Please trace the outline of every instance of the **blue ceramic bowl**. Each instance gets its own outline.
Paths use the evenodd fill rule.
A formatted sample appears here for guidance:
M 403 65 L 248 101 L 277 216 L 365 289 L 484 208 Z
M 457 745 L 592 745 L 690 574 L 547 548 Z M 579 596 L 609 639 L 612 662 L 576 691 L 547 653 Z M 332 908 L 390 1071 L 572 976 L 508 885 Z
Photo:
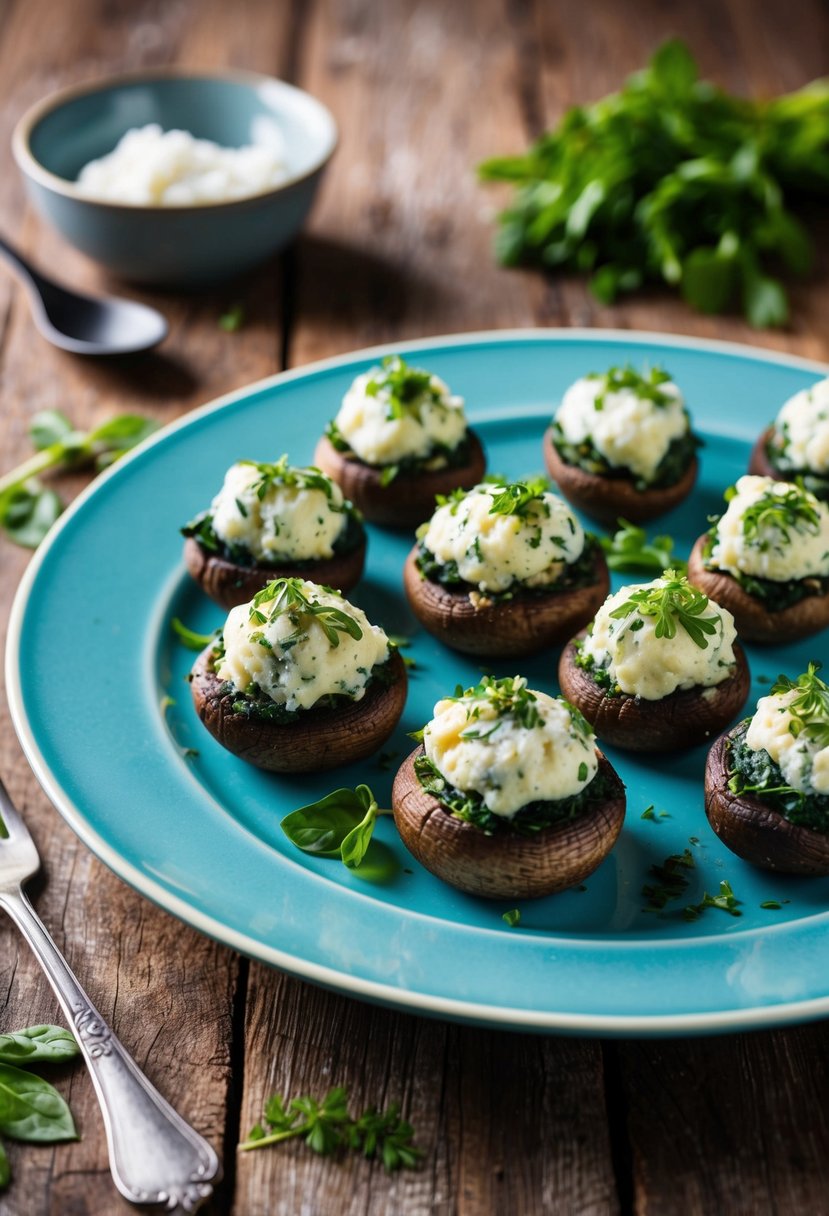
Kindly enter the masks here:
M 330 112 L 307 93 L 270 77 L 234 72 L 204 74 L 173 71 L 124 76 L 62 90 L 32 107 L 20 120 L 13 134 L 13 151 L 35 208 L 73 245 L 118 276 L 140 283 L 186 287 L 224 278 L 254 266 L 287 244 L 296 234 L 307 216 L 323 171 L 337 144 L 337 127 Z M 279 186 L 243 199 L 195 206 L 164 207 L 91 200 L 78 192 L 75 182 L 81 168 L 89 161 L 110 152 L 127 129 L 158 122 L 163 129 L 178 128 L 228 147 L 267 142 L 268 132 L 279 128 L 290 176 Z

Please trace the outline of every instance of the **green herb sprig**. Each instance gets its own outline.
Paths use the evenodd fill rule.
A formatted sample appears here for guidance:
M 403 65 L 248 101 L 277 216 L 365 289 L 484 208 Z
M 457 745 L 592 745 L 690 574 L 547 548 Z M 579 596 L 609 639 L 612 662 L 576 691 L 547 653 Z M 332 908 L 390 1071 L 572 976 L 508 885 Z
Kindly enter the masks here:
M 51 1084 L 26 1070 L 31 1065 L 68 1063 L 79 1055 L 79 1049 L 73 1035 L 61 1026 L 35 1025 L 18 1031 L 0 1034 L 0 1132 L 13 1139 L 31 1143 L 58 1143 L 77 1139 L 77 1133 L 71 1112 L 65 1100 Z M 11 1172 L 5 1150 L 0 1142 L 0 1190 L 5 1189 L 11 1181 Z
M 772 695 L 794 694 L 786 706 L 791 717 L 789 731 L 796 738 L 801 737 L 815 744 L 821 749 L 829 747 L 829 687 L 818 674 L 822 667 L 822 663 L 810 661 L 806 672 L 798 676 L 794 681 L 781 674 L 770 689 Z
M 665 407 L 677 398 L 674 395 L 665 391 L 661 386 L 672 381 L 670 374 L 662 368 L 655 366 L 640 372 L 630 364 L 615 366 L 602 373 L 589 373 L 585 379 L 602 381 L 600 391 L 595 397 L 594 408 L 599 412 L 604 408 L 606 395 L 630 389 L 639 399 L 647 400 L 659 407 Z
M 281 820 L 280 826 L 293 845 L 305 852 L 323 857 L 338 857 L 348 869 L 359 869 L 369 847 L 378 815 L 391 814 L 391 810 L 381 810 L 370 788 L 362 783 L 355 789 L 339 788 L 315 802 L 306 805 L 290 813 Z
M 702 616 L 708 606 L 709 599 L 675 570 L 666 570 L 660 581 L 661 585 L 647 586 L 636 591 L 610 614 L 614 619 L 625 619 L 637 612 L 641 617 L 655 617 L 655 637 L 673 639 L 680 625 L 695 644 L 702 649 L 707 648 L 709 637 L 717 632 L 718 625 L 716 620 Z
M 704 892 L 701 903 L 687 906 L 683 913 L 685 920 L 694 921 L 708 908 L 715 908 L 726 912 L 733 917 L 741 917 L 742 913 L 738 905 L 742 902 L 735 895 L 729 882 L 724 880 L 719 883 L 719 893 L 714 895 Z
M 215 630 L 209 634 L 201 634 L 189 628 L 179 618 L 175 617 L 170 622 L 171 630 L 186 648 L 196 651 L 200 651 L 211 642 L 215 640 L 220 630 Z
M 525 518 L 535 504 L 544 503 L 544 496 L 550 489 L 550 481 L 544 477 L 538 477 L 525 482 L 518 482 L 495 485 L 492 488 L 492 503 L 488 514 L 505 515 L 513 515 Z
M 600 541 L 608 566 L 612 570 L 624 572 L 651 572 L 660 573 L 668 567 L 682 574 L 687 573 L 687 562 L 677 558 L 674 552 L 675 541 L 668 535 L 658 535 L 649 540 L 645 530 L 620 517 L 617 522 L 619 527 L 612 538 L 602 537 Z
M 63 510 L 64 504 L 56 492 L 43 486 L 38 478 L 49 470 L 77 469 L 91 464 L 100 472 L 157 430 L 157 422 L 140 415 L 123 413 L 87 432 L 78 431 L 61 411 L 47 410 L 33 416 L 29 432 L 36 454 L 0 478 L 0 525 L 10 540 L 23 547 L 36 548 Z
M 313 621 L 319 624 L 332 648 L 340 647 L 340 635 L 344 633 L 356 640 L 360 640 L 363 635 L 361 627 L 355 619 L 343 610 L 333 605 L 317 601 L 307 594 L 302 580 L 297 578 L 280 578 L 269 583 L 255 596 L 251 603 L 249 617 L 253 623 L 263 625 L 275 621 L 279 616 L 286 615 L 296 628 L 292 634 L 280 640 L 283 649 L 305 637 L 306 626 Z M 323 592 L 339 596 L 339 592 L 327 587 L 320 587 Z
M 265 1105 L 262 1122 L 255 1125 L 239 1149 L 244 1152 L 259 1149 L 301 1137 L 312 1151 L 325 1156 L 341 1151 L 357 1152 L 368 1158 L 381 1160 L 387 1172 L 394 1172 L 402 1168 L 415 1168 L 423 1152 L 413 1144 L 414 1131 L 411 1125 L 401 1117 L 399 1104 L 391 1104 L 384 1112 L 368 1106 L 356 1120 L 349 1114 L 347 1090 L 342 1087 L 332 1088 L 323 1099 L 304 1096 L 288 1100 L 275 1093 Z
M 741 527 L 747 542 L 764 550 L 772 545 L 791 544 L 791 531 L 817 533 L 820 526 L 820 514 L 817 501 L 801 487 L 796 485 L 787 485 L 785 490 L 770 488 L 744 510 L 741 517 Z M 736 486 L 726 492 L 726 500 L 730 501 L 736 493 Z
M 383 358 L 379 371 L 366 382 L 365 392 L 368 397 L 376 397 L 383 393 L 387 402 L 387 419 L 401 419 L 409 415 L 420 418 L 420 407 L 426 403 L 440 405 L 443 401 L 441 390 L 434 383 L 431 373 L 408 365 L 399 354 Z
M 321 491 L 329 501 L 331 509 L 335 511 L 345 511 L 351 505 L 346 503 L 341 506 L 334 504 L 334 482 L 315 466 L 302 467 L 289 465 L 288 455 L 284 454 L 277 461 L 272 463 L 243 460 L 238 463 L 256 470 L 257 474 L 253 487 L 259 500 L 263 500 L 274 485 L 280 485 L 293 488 Z
M 753 100 L 736 97 L 699 78 L 697 65 L 686 45 L 674 39 L 659 47 L 647 67 L 628 78 L 620 91 L 591 104 L 569 108 L 557 127 L 540 137 L 525 154 L 491 159 L 478 168 L 483 180 L 508 182 L 516 188 L 514 198 L 500 217 L 495 253 L 505 264 L 534 263 L 547 269 L 590 274 L 593 293 L 604 303 L 656 281 L 678 290 L 691 306 L 705 313 L 720 313 L 737 305 L 755 327 L 783 325 L 789 316 L 785 286 L 769 272 L 776 264 L 793 274 L 804 274 L 813 260 L 812 244 L 804 226 L 791 209 L 791 201 L 824 196 L 829 180 L 829 80 L 818 80 L 794 93 L 770 99 Z

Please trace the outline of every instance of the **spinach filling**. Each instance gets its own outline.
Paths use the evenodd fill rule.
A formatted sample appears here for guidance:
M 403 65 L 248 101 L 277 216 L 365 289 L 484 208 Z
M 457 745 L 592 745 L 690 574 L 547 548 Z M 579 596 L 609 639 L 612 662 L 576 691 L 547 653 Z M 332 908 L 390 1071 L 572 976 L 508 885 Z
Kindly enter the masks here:
M 205 550 L 239 566 L 249 568 L 260 566 L 264 567 L 289 566 L 298 571 L 313 569 L 322 559 L 307 559 L 299 560 L 272 555 L 267 561 L 258 561 L 244 545 L 223 541 L 216 533 L 213 527 L 213 518 L 210 511 L 203 511 L 180 530 L 184 537 L 193 537 Z M 365 535 L 359 516 L 353 511 L 346 511 L 346 524 L 332 545 L 334 556 L 341 556 L 352 552 L 363 542 Z
M 575 642 L 575 653 L 574 660 L 576 665 L 587 673 L 596 685 L 602 689 L 608 696 L 620 696 L 625 695 L 610 673 L 609 666 L 602 666 L 596 663 L 594 656 L 584 650 L 584 639 L 580 639 Z
M 441 462 L 438 468 L 456 468 L 468 465 L 471 457 L 471 442 L 466 434 L 454 448 L 435 442 L 427 455 L 405 457 L 393 462 L 380 465 L 369 465 L 355 454 L 339 430 L 335 422 L 330 421 L 324 432 L 335 450 L 368 467 L 379 471 L 381 483 L 385 486 L 390 484 L 400 475 L 417 475 L 429 470 L 428 466 L 437 460 Z
M 765 442 L 765 453 L 772 468 L 782 479 L 798 483 L 820 500 L 829 503 L 829 475 L 820 473 L 807 469 L 797 469 L 780 463 L 780 458 L 784 455 L 784 451 L 773 442 L 774 433 Z
M 530 838 L 544 829 L 566 821 L 575 820 L 598 804 L 616 796 L 617 788 L 614 781 L 600 769 L 585 788 L 576 795 L 556 801 L 538 801 L 527 804 L 509 819 L 496 815 L 485 806 L 481 795 L 475 792 L 463 792 L 449 785 L 426 755 L 422 754 L 414 762 L 415 773 L 422 788 L 439 802 L 443 808 L 457 818 L 469 823 L 489 836 L 510 832 Z
M 813 576 L 785 581 L 778 581 L 746 574 L 740 571 L 722 570 L 709 560 L 717 538 L 717 530 L 715 525 L 707 533 L 703 542 L 702 555 L 704 563 L 707 569 L 730 576 L 740 585 L 747 594 L 761 601 L 766 609 L 771 613 L 782 611 L 812 596 L 823 596 L 829 594 L 829 576 Z
M 567 564 L 559 579 L 551 584 L 535 587 L 529 587 L 519 583 L 503 592 L 480 592 L 493 602 L 507 602 L 519 596 L 528 597 L 568 592 L 592 585 L 596 582 L 595 565 L 596 555 L 599 551 L 599 541 L 591 534 L 586 534 L 583 552 L 575 562 Z M 476 586 L 465 581 L 460 575 L 456 561 L 441 562 L 420 540 L 415 563 L 423 577 L 459 592 L 479 591 Z
M 738 727 L 727 743 L 729 790 L 736 795 L 750 794 L 760 799 L 794 825 L 802 826 L 821 833 L 829 833 L 829 795 L 804 793 L 787 784 L 780 769 L 765 749 L 754 751 L 745 744 L 745 735 L 748 725 L 748 719 Z
M 559 424 L 554 420 L 551 425 L 552 441 L 560 457 L 565 464 L 577 467 L 588 473 L 610 479 L 632 479 L 636 490 L 669 488 L 677 483 L 685 474 L 702 442 L 690 429 L 683 435 L 672 440 L 665 454 L 656 469 L 653 477 L 648 480 L 635 476 L 627 466 L 612 466 L 588 438 L 577 445 L 565 439 Z
M 336 710 L 347 704 L 355 704 L 354 698 L 346 694 L 329 694 L 322 697 L 307 709 L 288 710 L 286 706 L 275 703 L 254 684 L 248 692 L 240 692 L 230 680 L 220 684 L 217 694 L 220 698 L 232 697 L 232 708 L 234 712 L 254 721 L 288 725 L 295 724 L 301 716 L 321 710 Z M 390 687 L 398 677 L 389 663 L 394 650 L 390 650 L 389 657 L 373 668 L 364 687 L 366 692 L 375 687 Z M 221 654 L 215 650 L 211 668 L 215 675 L 216 664 Z

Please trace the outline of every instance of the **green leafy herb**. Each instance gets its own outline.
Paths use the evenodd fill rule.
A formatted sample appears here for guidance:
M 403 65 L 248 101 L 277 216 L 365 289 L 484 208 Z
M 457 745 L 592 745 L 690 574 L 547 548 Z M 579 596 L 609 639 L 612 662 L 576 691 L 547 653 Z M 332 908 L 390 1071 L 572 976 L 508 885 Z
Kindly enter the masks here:
M 822 667 L 822 663 L 810 661 L 806 672 L 798 676 L 794 681 L 781 674 L 771 688 L 771 695 L 792 694 L 786 707 L 791 717 L 789 732 L 796 738 L 802 737 L 821 749 L 829 747 L 829 687 L 818 674 Z
M 40 1077 L 3 1062 L 0 1066 L 0 1131 L 14 1139 L 30 1142 L 51 1143 L 76 1139 L 77 1135 L 72 1115 L 66 1102 L 53 1086 Z
M 20 1064 L 63 1063 L 76 1057 L 80 1053 L 77 1043 L 71 1032 L 62 1027 L 51 1025 L 35 1025 L 16 1032 L 0 1034 L 0 1063 L 20 1065 Z
M 811 240 L 790 204 L 825 195 L 829 176 L 829 81 L 819 80 L 794 93 L 766 100 L 740 99 L 698 78 L 697 64 L 682 41 L 672 40 L 659 47 L 647 67 L 628 78 L 620 91 L 591 104 L 568 109 L 557 128 L 546 133 L 523 155 L 491 159 L 479 167 L 483 179 L 513 184 L 515 197 L 501 216 L 495 251 L 505 264 L 534 263 L 547 269 L 589 274 L 593 291 L 604 303 L 656 281 L 679 291 L 692 308 L 715 314 L 737 305 L 753 326 L 783 325 L 789 315 L 785 289 L 768 271 L 778 265 L 793 274 L 803 274 L 812 262 Z
M 590 373 L 587 378 L 601 381 L 601 389 L 595 399 L 594 407 L 598 412 L 603 409 L 607 394 L 630 389 L 639 399 L 650 401 L 660 407 L 666 406 L 676 399 L 673 394 L 666 392 L 661 386 L 671 381 L 671 374 L 656 365 L 640 374 L 630 363 L 625 365 L 612 367 L 603 373 Z
M 273 623 L 280 615 L 287 615 L 292 624 L 296 626 L 293 634 L 281 639 L 283 650 L 302 638 L 309 623 L 313 621 L 320 625 L 330 646 L 336 648 L 340 645 L 340 634 L 345 633 L 355 640 L 363 638 L 362 630 L 356 620 L 343 610 L 333 605 L 315 600 L 305 591 L 303 581 L 297 578 L 280 578 L 269 583 L 253 598 L 250 609 L 250 619 L 258 624 Z M 329 588 L 321 588 L 328 593 L 337 596 L 341 594 Z
M 605 554 L 608 566 L 612 570 L 626 572 L 651 571 L 659 573 L 668 568 L 684 574 L 687 570 L 687 563 L 677 559 L 673 552 L 675 542 L 671 536 L 659 535 L 648 540 L 645 530 L 621 518 L 617 521 L 620 527 L 611 538 L 600 538 L 600 544 Z
M 363 861 L 373 834 L 377 815 L 390 812 L 380 810 L 370 787 L 360 784 L 353 790 L 346 788 L 337 789 L 316 802 L 304 806 L 290 813 L 281 820 L 280 826 L 292 843 L 303 851 L 325 857 L 339 857 L 349 869 L 357 869 Z
M 355 1151 L 370 1159 L 379 1158 L 388 1172 L 415 1167 L 422 1153 L 413 1143 L 414 1131 L 410 1124 L 401 1118 L 398 1104 L 391 1104 L 383 1113 L 370 1106 L 356 1120 L 350 1116 L 347 1105 L 348 1095 L 343 1087 L 332 1088 L 323 1100 L 305 1096 L 287 1101 L 278 1095 L 271 1096 L 265 1107 L 263 1121 L 252 1128 L 247 1139 L 239 1145 L 240 1151 L 250 1151 L 302 1136 L 309 1149 L 321 1155 L 329 1155 L 338 1151 Z
M 519 909 L 510 909 L 502 914 L 502 920 L 510 927 L 516 927 L 520 924 L 521 918 L 521 913 Z
M 524 483 L 520 482 L 501 484 L 492 486 L 492 503 L 489 513 L 525 517 L 535 503 L 543 503 L 545 493 L 549 492 L 550 484 L 548 478 L 540 477 Z
M 684 910 L 684 918 L 691 921 L 695 920 L 708 908 L 716 908 L 724 911 L 733 917 L 741 917 L 742 913 L 738 906 L 741 901 L 736 898 L 729 882 L 722 880 L 720 884 L 719 894 L 712 896 L 708 892 L 704 892 L 702 901 L 698 904 L 687 906 Z
M 419 419 L 421 406 L 426 403 L 440 406 L 443 402 L 443 394 L 430 373 L 407 364 L 398 354 L 383 359 L 380 367 L 366 383 L 365 392 L 369 397 L 384 396 L 387 406 L 387 418 L 392 419 L 402 419 L 409 413 Z
M 146 438 L 158 427 L 154 421 L 139 415 L 121 414 L 86 433 L 76 431 L 67 417 L 57 410 L 46 410 L 35 415 L 30 425 L 30 437 L 37 453 L 0 479 L 0 526 L 11 540 L 24 547 L 36 548 L 64 508 L 61 499 L 53 490 L 44 488 L 37 479 L 47 470 L 75 468 L 92 463 L 100 471 Z
M 673 570 L 665 570 L 663 577 L 655 584 L 636 591 L 610 614 L 615 619 L 626 619 L 635 613 L 642 617 L 651 617 L 655 619 L 655 637 L 671 639 L 675 636 L 680 625 L 695 644 L 702 649 L 707 648 L 709 637 L 717 632 L 719 620 L 702 616 L 708 606 L 708 597 L 689 583 L 686 577 Z
M 241 329 L 245 321 L 245 310 L 242 302 L 235 302 L 220 316 L 218 324 L 221 329 L 227 332 L 235 332 Z
M 652 804 L 645 808 L 645 809 L 640 816 L 641 819 L 646 820 L 656 820 L 655 808 Z
M 257 475 L 251 486 L 261 502 L 275 485 L 299 489 L 315 490 L 324 494 L 329 501 L 329 506 L 332 511 L 338 512 L 353 511 L 350 503 L 336 501 L 334 483 L 328 476 L 315 466 L 302 467 L 289 465 L 288 455 L 283 454 L 276 462 L 262 462 L 243 460 L 239 464 L 254 469 Z
M 200 634 L 187 627 L 179 618 L 175 617 L 171 619 L 171 629 L 183 644 L 189 649 L 196 651 L 200 651 L 212 641 L 216 639 L 219 630 L 215 630 L 209 634 Z
M 651 912 L 661 912 L 669 902 L 680 899 L 690 883 L 686 871 L 695 869 L 695 861 L 690 851 L 686 848 L 683 853 L 670 855 L 663 862 L 650 866 L 649 876 L 656 881 L 645 883 L 642 888 L 642 895 L 646 901 L 646 906 L 643 910 Z
M 777 483 L 778 489 L 771 487 L 742 512 L 741 522 L 742 530 L 748 544 L 764 550 L 773 545 L 777 547 L 792 543 L 791 531 L 816 534 L 820 526 L 820 516 L 817 501 L 798 485 L 787 485 L 784 491 L 781 483 Z M 725 493 L 728 501 L 734 494 L 733 488 Z

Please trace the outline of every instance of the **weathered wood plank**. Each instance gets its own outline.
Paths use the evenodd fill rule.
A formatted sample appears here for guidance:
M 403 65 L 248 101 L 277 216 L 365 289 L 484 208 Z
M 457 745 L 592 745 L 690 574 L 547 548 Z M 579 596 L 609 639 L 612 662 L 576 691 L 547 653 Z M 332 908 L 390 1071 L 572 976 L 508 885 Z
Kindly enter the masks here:
M 221 1150 L 229 1112 L 234 1014 L 240 963 L 236 956 L 179 924 L 128 889 L 90 856 L 45 802 L 18 749 L 4 708 L 0 717 L 0 770 L 31 824 L 47 875 L 33 890 L 37 907 L 103 1011 L 159 1089 Z M 74 359 L 47 346 L 36 333 L 20 290 L 0 282 L 0 321 L 7 314 L 0 366 L 4 470 L 28 454 L 27 421 L 37 409 L 57 406 L 83 426 L 123 408 L 148 412 L 162 420 L 278 368 L 281 354 L 281 271 L 277 263 L 243 281 L 191 296 L 141 294 L 170 317 L 171 335 L 162 350 L 146 358 L 98 364 Z M 90 0 L 65 7 L 36 0 L 4 8 L 0 33 L 0 66 L 7 89 L 0 110 L 0 143 L 6 146 L 12 125 L 25 106 L 57 86 L 127 68 L 175 62 L 209 66 L 226 63 L 273 69 L 289 46 L 286 9 L 265 3 L 248 4 L 243 19 L 230 21 L 227 7 L 216 2 L 164 4 L 154 0 L 124 6 Z M 61 1087 L 69 1096 L 83 1139 L 76 1145 L 42 1149 L 11 1146 L 15 1183 L 0 1201 L 1 1216 L 79 1216 L 131 1210 L 116 1197 L 110 1178 L 100 1117 L 88 1078 L 82 1067 L 63 1071 Z M 10 164 L 0 179 L 1 225 L 46 266 L 77 284 L 124 292 L 26 212 L 18 176 Z M 0 923 L 3 1027 L 60 1019 L 54 999 L 29 954 L 5 922 Z M 0 538 L 0 619 L 5 627 L 10 599 L 28 556 Z M 245 306 L 245 325 L 239 333 L 225 334 L 217 325 L 221 313 L 237 299 Z M 233 1172 L 210 1211 L 228 1211 Z M 69 497 L 85 479 L 61 478 L 60 487 Z

